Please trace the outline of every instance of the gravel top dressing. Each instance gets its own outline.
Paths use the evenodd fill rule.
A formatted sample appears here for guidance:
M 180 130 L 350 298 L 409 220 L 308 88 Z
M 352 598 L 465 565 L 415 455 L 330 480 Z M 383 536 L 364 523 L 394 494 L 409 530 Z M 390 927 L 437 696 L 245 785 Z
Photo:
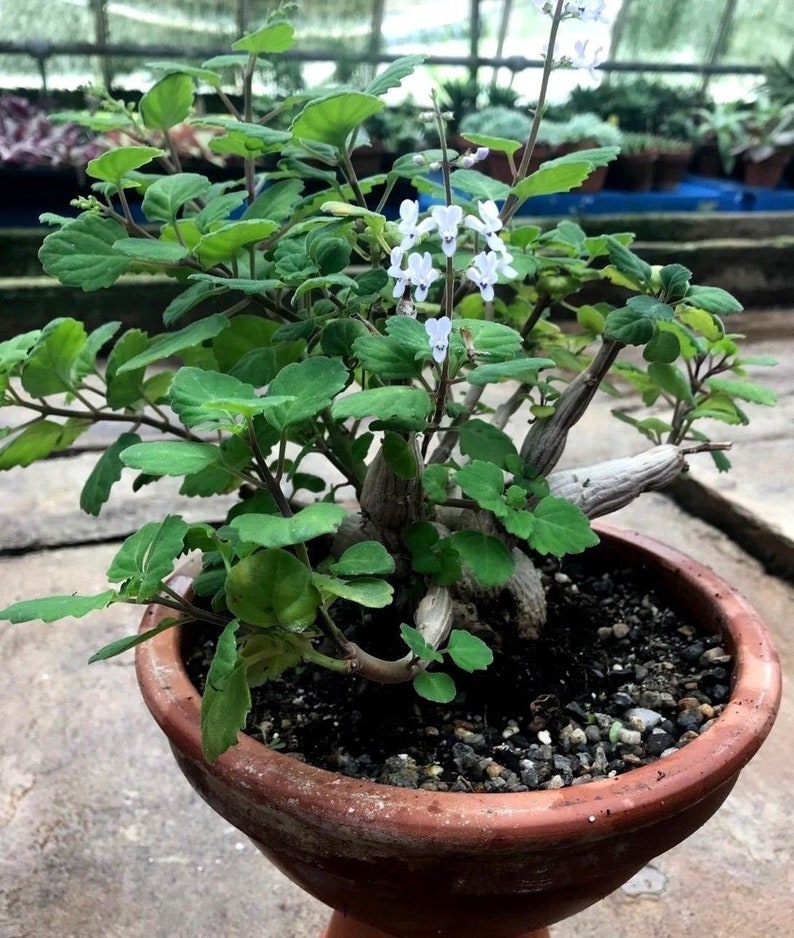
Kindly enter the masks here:
M 558 788 L 611 776 L 654 761 L 706 731 L 729 698 L 732 663 L 717 637 L 699 633 L 676 612 L 661 604 L 638 570 L 592 570 L 583 560 L 568 560 L 561 566 L 547 567 L 548 621 L 540 641 L 530 643 L 502 637 L 509 629 L 509 612 L 498 600 L 480 613 L 480 637 L 492 646 L 496 660 L 487 670 L 470 674 L 453 669 L 459 694 L 451 704 L 435 704 L 418 697 L 410 684 L 385 686 L 308 667 L 253 690 L 254 705 L 246 732 L 280 751 L 320 767 L 346 775 L 397 786 L 442 791 L 508 792 Z M 190 677 L 201 691 L 208 666 L 204 643 L 187 654 Z M 391 649 L 395 658 L 405 653 L 404 646 Z M 378 619 L 367 622 L 369 636 Z M 397 631 L 384 623 L 384 634 Z

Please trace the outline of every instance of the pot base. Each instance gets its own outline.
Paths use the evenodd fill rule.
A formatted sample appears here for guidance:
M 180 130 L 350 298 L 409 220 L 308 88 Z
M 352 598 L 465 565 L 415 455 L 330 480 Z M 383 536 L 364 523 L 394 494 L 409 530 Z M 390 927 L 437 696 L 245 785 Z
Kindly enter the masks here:
M 335 910 L 328 926 L 319 938 L 394 938 L 394 936 L 348 917 Z M 550 933 L 547 927 L 524 932 L 515 938 L 550 938 Z

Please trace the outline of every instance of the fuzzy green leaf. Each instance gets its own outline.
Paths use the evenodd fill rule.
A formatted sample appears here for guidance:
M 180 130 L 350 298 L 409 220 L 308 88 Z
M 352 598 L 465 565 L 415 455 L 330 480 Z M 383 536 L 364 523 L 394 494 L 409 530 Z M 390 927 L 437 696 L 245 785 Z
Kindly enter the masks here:
M 724 378 L 714 377 L 708 380 L 709 390 L 718 391 L 743 401 L 769 406 L 773 406 L 777 401 L 777 396 L 774 391 L 753 382 Z
M 245 35 L 232 44 L 233 50 L 264 55 L 276 54 L 286 51 L 294 45 L 294 30 L 292 24 L 284 21 L 273 23 L 269 23 L 252 33 Z
M 707 286 L 691 286 L 686 292 L 683 302 L 690 306 L 718 315 L 736 314 L 742 311 L 743 306 L 736 298 L 722 288 Z
M 509 380 L 527 383 L 537 383 L 539 370 L 554 367 L 555 363 L 551 359 L 539 358 L 520 358 L 499 363 L 478 365 L 469 373 L 468 379 L 471 384 L 482 387 L 490 383 Z
M 416 68 L 424 62 L 426 55 L 414 54 L 401 57 L 389 64 L 385 70 L 376 76 L 365 89 L 365 93 L 378 96 L 382 95 L 387 91 L 400 85 L 403 79 L 413 74 Z
M 468 672 L 486 669 L 493 661 L 493 653 L 487 644 L 478 637 L 467 631 L 459 629 L 453 629 L 450 634 L 448 644 L 444 650 L 448 653 L 457 666 Z
M 237 742 L 237 732 L 243 729 L 251 704 L 250 690 L 246 678 L 246 662 L 238 654 L 236 636 L 239 623 L 233 620 L 224 629 L 219 638 L 214 657 L 209 670 L 204 694 L 201 701 L 200 722 L 202 749 L 205 759 L 211 763 Z
M 123 177 L 134 170 L 139 169 L 157 157 L 164 155 L 165 151 L 157 147 L 145 146 L 126 146 L 115 148 L 104 153 L 98 157 L 89 161 L 86 167 L 86 171 L 91 177 L 118 185 Z
M 130 268 L 131 260 L 115 251 L 113 245 L 125 233 L 122 227 L 114 221 L 91 214 L 84 214 L 45 237 L 38 255 L 45 272 L 55 277 L 64 285 L 80 287 L 87 292 L 110 286 Z
M 394 559 L 381 542 L 372 540 L 361 542 L 348 548 L 337 561 L 330 566 L 331 571 L 338 576 L 389 575 L 395 571 L 395 563 Z
M 117 597 L 116 590 L 109 590 L 94 596 L 64 595 L 22 601 L 12 604 L 0 611 L 0 620 L 5 620 L 15 624 L 37 620 L 51 622 L 68 616 L 81 617 L 93 611 L 103 609 L 112 603 Z
M 189 530 L 189 525 L 180 516 L 168 515 L 160 522 L 154 521 L 148 523 L 126 539 L 114 558 L 107 572 L 108 579 L 112 582 L 121 582 L 123 594 L 141 602 L 151 599 L 161 587 L 161 583 L 172 573 L 175 559 L 183 552 L 185 537 Z
M 245 622 L 265 627 L 278 625 L 300 632 L 314 621 L 320 602 L 320 595 L 312 583 L 312 572 L 292 554 L 281 548 L 253 552 L 233 566 L 226 579 L 225 591 L 228 608 Z
M 203 235 L 195 247 L 194 252 L 203 266 L 210 268 L 221 262 L 233 259 L 245 247 L 266 239 L 278 229 L 278 223 L 268 219 L 252 219 L 231 222 L 207 234 Z
M 630 285 L 637 289 L 645 289 L 651 282 L 653 275 L 652 267 L 632 252 L 614 236 L 608 236 L 607 241 L 607 248 L 611 262 L 618 271 L 626 278 Z
M 166 618 L 157 626 L 144 632 L 124 637 L 109 643 L 101 648 L 88 659 L 89 664 L 108 659 L 119 655 L 154 637 L 162 632 L 174 627 L 180 623 L 180 619 L 175 616 Z
M 452 678 L 441 672 L 430 672 L 424 671 L 417 674 L 413 681 L 414 688 L 418 695 L 433 702 L 440 703 L 450 703 L 456 695 L 456 688 Z
M 433 646 L 429 644 L 419 630 L 403 623 L 400 627 L 400 632 L 401 636 L 413 654 L 422 661 L 433 662 L 442 662 L 443 656 Z
M 187 349 L 191 349 L 210 339 L 214 338 L 230 324 L 228 318 L 222 314 L 215 315 L 199 320 L 174 333 L 167 333 L 154 337 L 150 342 L 147 349 L 119 366 L 117 373 L 124 374 L 177 355 Z
M 44 397 L 48 395 L 72 390 L 74 383 L 74 368 L 87 341 L 85 326 L 72 318 L 52 321 L 42 332 L 38 342 L 28 357 L 22 371 L 22 386 L 32 397 Z
M 508 455 L 518 455 L 515 444 L 508 435 L 498 428 L 487 422 L 477 418 L 473 418 L 460 425 L 459 445 L 461 452 L 475 460 L 486 460 L 501 469 L 505 468 L 504 461 Z
M 306 542 L 323 535 L 334 533 L 346 515 L 346 510 L 339 505 L 328 502 L 316 502 L 298 511 L 290 517 L 275 515 L 246 513 L 235 518 L 231 523 L 231 527 L 235 529 L 244 541 L 270 548 L 284 547 Z
M 424 389 L 401 386 L 375 388 L 352 393 L 336 400 L 332 408 L 332 415 L 336 419 L 375 417 L 381 420 L 387 420 L 391 418 L 413 422 L 426 420 L 432 411 L 433 404 L 429 395 Z
M 416 477 L 419 471 L 416 456 L 413 448 L 401 435 L 394 432 L 387 432 L 384 438 L 382 448 L 383 455 L 388 465 L 397 477 L 408 480 Z
M 454 479 L 465 494 L 476 501 L 481 508 L 492 512 L 499 517 L 506 512 L 503 495 L 504 487 L 504 479 L 502 471 L 499 467 L 491 462 L 482 460 L 474 460 L 454 473 Z
M 533 512 L 534 520 L 533 530 L 528 542 L 532 548 L 542 555 L 551 554 L 557 557 L 579 552 L 598 543 L 600 539 L 591 528 L 589 521 L 580 509 L 565 499 L 554 496 L 546 496 L 538 503 Z
M 289 403 L 295 398 L 277 397 L 260 397 L 252 386 L 230 375 L 192 367 L 184 367 L 177 371 L 170 389 L 170 402 L 174 411 L 185 425 L 192 428 L 217 429 L 232 428 L 239 425 L 241 418 L 249 420 L 259 413 L 263 413 L 280 405 Z
M 281 433 L 290 426 L 312 418 L 330 405 L 335 395 L 342 391 L 348 380 L 348 371 L 340 359 L 318 356 L 290 364 L 283 368 L 269 385 L 268 396 L 294 398 L 291 403 L 284 404 L 265 414 L 267 421 Z
M 296 138 L 317 141 L 342 149 L 353 130 L 384 107 L 384 102 L 374 95 L 351 91 L 338 91 L 309 102 L 297 116 L 293 122 L 290 129 Z
M 174 221 L 182 207 L 191 201 L 203 198 L 210 189 L 211 183 L 207 177 L 196 173 L 182 173 L 177 175 L 160 177 L 147 188 L 142 205 L 143 213 L 149 221 Z
M 191 113 L 195 95 L 193 78 L 187 74 L 174 72 L 165 76 L 158 81 L 140 98 L 139 109 L 145 127 L 152 130 L 166 131 L 187 119 Z
M 467 567 L 482 586 L 487 587 L 502 585 L 514 571 L 515 563 L 510 551 L 500 539 L 480 532 L 465 530 L 456 532 L 448 539 L 460 556 L 461 563 Z
M 140 238 L 124 238 L 115 242 L 113 246 L 115 250 L 137 262 L 170 266 L 179 264 L 188 255 L 188 249 L 179 243 Z
M 140 437 L 135 433 L 125 432 L 120 435 L 102 454 L 85 483 L 80 495 L 80 507 L 86 513 L 98 517 L 102 506 L 108 501 L 112 487 L 121 477 L 123 466 L 120 455 L 125 449 L 134 444 L 140 443 Z
M 313 580 L 315 587 L 322 593 L 342 598 L 359 604 L 368 608 L 384 608 L 391 603 L 393 596 L 393 587 L 384 580 L 372 577 L 361 577 L 350 580 L 314 573 Z
M 209 443 L 186 441 L 171 441 L 165 440 L 139 443 L 128 447 L 120 454 L 121 461 L 124 465 L 154 476 L 180 476 L 197 472 L 220 462 L 219 447 Z
M 48 420 L 38 420 L 27 426 L 0 449 L 0 471 L 7 470 L 17 466 L 24 467 L 51 454 L 68 448 L 90 425 L 89 421 L 70 420 L 62 425 Z

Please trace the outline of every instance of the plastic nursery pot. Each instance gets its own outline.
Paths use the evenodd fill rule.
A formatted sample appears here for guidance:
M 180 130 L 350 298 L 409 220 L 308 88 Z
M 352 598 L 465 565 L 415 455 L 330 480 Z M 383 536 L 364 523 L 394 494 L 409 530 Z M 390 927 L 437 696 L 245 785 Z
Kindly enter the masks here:
M 598 525 L 603 543 L 596 548 L 622 565 L 641 565 L 648 570 L 660 594 L 687 616 L 693 627 L 718 635 L 735 660 L 734 685 L 725 709 L 705 733 L 665 759 L 618 776 L 558 790 L 503 794 L 444 793 L 396 788 L 353 779 L 307 765 L 244 736 L 211 766 L 203 760 L 200 746 L 199 695 L 184 671 L 178 630 L 167 630 L 137 648 L 136 663 L 139 682 L 149 710 L 168 737 L 179 766 L 195 789 L 217 812 L 246 835 L 292 880 L 336 910 L 325 938 L 483 938 L 540 938 L 547 926 L 584 909 L 617 888 L 652 859 L 688 837 L 718 809 L 771 728 L 780 700 L 780 667 L 766 627 L 751 606 L 710 569 L 649 538 Z M 170 612 L 160 607 L 148 608 L 141 627 L 149 629 Z M 170 584 L 181 593 L 190 590 L 190 576 L 177 573 Z

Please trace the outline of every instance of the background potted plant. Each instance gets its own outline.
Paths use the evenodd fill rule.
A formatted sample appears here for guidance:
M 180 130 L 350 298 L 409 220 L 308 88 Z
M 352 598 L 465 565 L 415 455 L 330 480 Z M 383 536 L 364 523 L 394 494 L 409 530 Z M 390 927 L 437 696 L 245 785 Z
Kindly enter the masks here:
M 76 219 L 47 218 L 55 227 L 40 251 L 45 271 L 86 290 L 103 289 L 128 270 L 160 270 L 182 280 L 186 289 L 164 312 L 166 330 L 155 337 L 108 322 L 91 334 L 75 319 L 61 318 L 0 345 L 4 403 L 13 422 L 0 451 L 0 467 L 24 466 L 67 448 L 95 422 L 115 422 L 124 430 L 101 455 L 80 496 L 84 511 L 99 514 L 125 468 L 136 472 L 139 487 L 175 475 L 194 497 L 240 494 L 220 524 L 190 523 L 173 514 L 145 525 L 123 543 L 109 569 L 107 591 L 15 603 L 2 612 L 12 622 L 80 616 L 118 602 L 147 605 L 141 633 L 112 643 L 94 655 L 100 661 L 137 646 L 141 687 L 184 772 L 202 795 L 300 883 L 339 909 L 328 936 L 449 934 L 514 938 L 584 907 L 700 824 L 717 808 L 770 727 L 779 698 L 779 675 L 765 629 L 746 604 L 700 566 L 649 542 L 601 529 L 601 569 L 638 565 L 708 633 L 710 680 L 726 682 L 734 657 L 735 698 L 723 682 L 708 716 L 699 706 L 660 770 L 652 762 L 621 775 L 657 726 L 637 713 L 627 669 L 601 668 L 606 689 L 573 706 L 540 692 L 499 739 L 499 759 L 515 758 L 520 774 L 477 754 L 474 725 L 453 716 L 452 757 L 462 780 L 451 785 L 429 766 L 419 791 L 420 770 L 400 749 L 377 766 L 383 785 L 352 777 L 342 749 L 333 773 L 282 753 L 283 738 L 241 735 L 256 687 L 283 688 L 282 701 L 307 699 L 300 676 L 324 675 L 351 712 L 337 711 L 336 725 L 354 726 L 356 712 L 406 715 L 435 705 L 476 697 L 480 670 L 497 680 L 485 703 L 491 707 L 512 687 L 505 665 L 533 661 L 543 634 L 551 582 L 574 604 L 580 591 L 558 561 L 596 547 L 599 537 L 588 521 L 676 478 L 689 455 L 707 451 L 725 469 L 724 446 L 707 438 L 704 420 L 741 421 L 744 401 L 772 404 L 770 392 L 745 379 L 742 353 L 721 319 L 741 308 L 723 289 L 695 285 L 681 264 L 652 268 L 630 250 L 631 236 L 588 237 L 570 221 L 546 231 L 516 221 L 517 210 L 531 195 L 572 190 L 617 150 L 598 148 L 561 156 L 527 176 L 552 60 L 549 54 L 538 107 L 512 187 L 491 179 L 447 152 L 439 113 L 439 148 L 400 157 L 387 175 L 386 188 L 405 178 L 439 201 L 424 215 L 406 198 L 394 223 L 367 206 L 367 181 L 357 179 L 350 157 L 361 124 L 384 107 L 382 97 L 418 65 L 418 56 L 398 60 L 362 90 L 307 95 L 285 130 L 248 120 L 256 62 L 291 46 L 293 29 L 277 12 L 261 29 L 236 41 L 245 112 L 197 120 L 219 132 L 218 149 L 245 159 L 239 186 L 216 185 L 200 174 L 150 172 L 164 149 L 143 143 L 113 149 L 87 166 L 97 185 Z M 623 414 L 653 446 L 645 453 L 577 471 L 554 471 L 566 441 L 600 385 L 621 376 L 641 389 L 651 415 Z M 161 133 L 184 120 L 189 103 L 160 81 L 147 100 Z M 616 287 L 617 303 L 574 304 L 579 286 L 596 278 Z M 200 702 L 183 660 L 203 657 L 205 627 L 210 649 Z M 578 329 L 570 335 L 550 319 L 554 303 L 576 310 Z M 530 424 L 515 442 L 504 428 L 520 406 Z M 201 558 L 194 577 L 172 572 L 185 553 Z M 132 217 L 127 191 L 139 191 L 146 228 Z M 554 24 L 577 14 L 560 0 L 551 12 Z M 304 196 L 304 178 L 326 182 L 327 190 Z M 254 163 L 267 154 L 277 167 L 262 178 Z M 292 725 L 316 722 L 313 704 Z M 617 370 L 624 349 L 643 350 Z M 385 694 L 383 706 L 366 706 L 370 693 Z M 500 857 L 485 876 L 483 855 Z
M 642 133 L 624 133 L 621 141 L 620 154 L 612 165 L 608 174 L 607 183 L 611 188 L 642 192 L 651 191 L 654 181 L 654 168 L 658 158 L 659 148 L 659 139 L 652 134 Z

